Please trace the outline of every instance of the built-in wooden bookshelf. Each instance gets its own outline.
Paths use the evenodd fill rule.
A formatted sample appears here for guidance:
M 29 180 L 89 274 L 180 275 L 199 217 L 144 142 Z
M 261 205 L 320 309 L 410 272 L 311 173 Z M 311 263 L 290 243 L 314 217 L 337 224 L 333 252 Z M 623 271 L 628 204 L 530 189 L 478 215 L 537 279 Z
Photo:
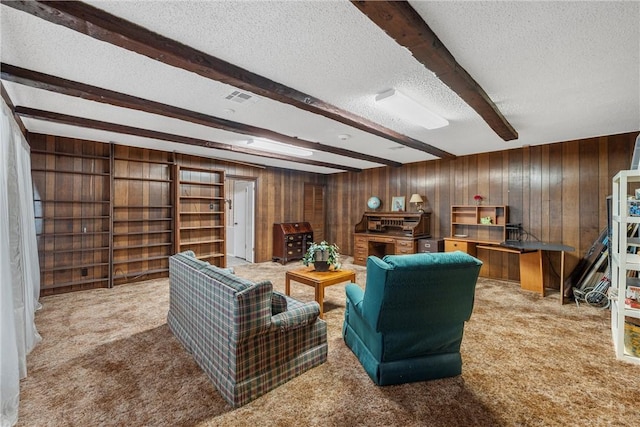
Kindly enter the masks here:
M 111 159 L 108 145 L 99 143 L 88 145 L 80 144 L 71 140 L 62 141 L 51 138 L 40 138 L 32 141 L 31 156 L 35 218 L 41 277 L 41 294 L 46 295 L 55 293 L 57 289 L 78 290 L 109 286 L 110 210 L 110 175 Z
M 36 221 L 41 277 L 41 295 L 79 290 L 106 287 L 168 275 L 168 259 L 174 252 L 190 249 L 199 257 L 219 266 L 226 266 L 225 229 L 224 171 L 178 163 L 194 161 L 191 157 L 176 157 L 173 153 L 43 135 L 32 135 L 30 140 Z
M 177 209 L 176 214 L 176 235 L 177 251 L 193 250 L 199 258 L 221 267 L 226 266 L 225 231 L 224 171 L 190 166 L 182 166 L 178 165 L 176 175 L 178 179 L 176 190 Z
M 168 272 L 168 259 L 174 252 L 174 206 L 172 193 L 174 161 L 172 153 L 152 151 L 123 146 L 113 146 L 113 212 L 112 257 L 113 263 L 112 280 L 115 285 L 132 281 L 141 278 L 146 279 L 165 276 Z

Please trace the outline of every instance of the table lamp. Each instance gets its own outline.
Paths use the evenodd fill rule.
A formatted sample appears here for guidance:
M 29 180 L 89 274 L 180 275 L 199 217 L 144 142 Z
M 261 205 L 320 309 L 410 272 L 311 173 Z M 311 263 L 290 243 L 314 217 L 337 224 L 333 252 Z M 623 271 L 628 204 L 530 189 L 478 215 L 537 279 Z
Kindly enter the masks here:
M 409 202 L 411 203 L 415 203 L 417 206 L 417 212 L 424 213 L 424 211 L 422 208 L 423 200 L 421 196 L 420 195 L 416 193 L 417 194 L 412 194 L 412 195 Z

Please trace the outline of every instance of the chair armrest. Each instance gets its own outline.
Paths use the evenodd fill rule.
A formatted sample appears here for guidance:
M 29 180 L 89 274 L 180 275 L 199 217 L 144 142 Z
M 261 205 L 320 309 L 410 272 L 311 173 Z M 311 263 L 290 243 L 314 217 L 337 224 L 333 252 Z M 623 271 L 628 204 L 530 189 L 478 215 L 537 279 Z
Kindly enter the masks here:
M 364 292 L 358 285 L 351 283 L 346 285 L 345 289 L 347 301 L 350 302 L 353 307 L 357 312 L 362 317 L 362 304 L 364 297 Z
M 309 325 L 315 322 L 318 317 L 320 312 L 320 308 L 318 302 L 311 302 L 303 304 L 299 307 L 293 308 L 278 314 L 271 317 L 271 329 L 279 329 L 283 332 L 292 330 Z
M 287 301 L 284 295 L 279 292 L 273 291 L 271 301 L 272 311 L 272 315 L 276 315 L 287 311 Z

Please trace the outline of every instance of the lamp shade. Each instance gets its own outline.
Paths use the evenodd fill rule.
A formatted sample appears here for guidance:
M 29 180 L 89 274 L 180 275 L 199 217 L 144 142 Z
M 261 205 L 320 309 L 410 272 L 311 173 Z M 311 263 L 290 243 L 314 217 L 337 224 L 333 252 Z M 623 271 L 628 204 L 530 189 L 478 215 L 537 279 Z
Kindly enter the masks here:
M 412 195 L 409 201 L 411 203 L 422 203 L 423 201 L 422 197 L 418 194 L 412 194 Z

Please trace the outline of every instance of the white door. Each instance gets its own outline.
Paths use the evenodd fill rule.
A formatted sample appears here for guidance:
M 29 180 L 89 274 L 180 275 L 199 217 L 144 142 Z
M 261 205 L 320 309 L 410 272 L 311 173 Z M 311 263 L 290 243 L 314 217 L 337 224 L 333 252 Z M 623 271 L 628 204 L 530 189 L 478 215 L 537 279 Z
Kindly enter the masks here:
M 252 181 L 234 181 L 232 203 L 232 209 L 233 221 L 231 225 L 233 229 L 233 233 L 229 233 L 233 236 L 233 248 L 232 253 L 235 257 L 243 259 L 249 262 L 254 262 L 254 215 L 255 183 Z

